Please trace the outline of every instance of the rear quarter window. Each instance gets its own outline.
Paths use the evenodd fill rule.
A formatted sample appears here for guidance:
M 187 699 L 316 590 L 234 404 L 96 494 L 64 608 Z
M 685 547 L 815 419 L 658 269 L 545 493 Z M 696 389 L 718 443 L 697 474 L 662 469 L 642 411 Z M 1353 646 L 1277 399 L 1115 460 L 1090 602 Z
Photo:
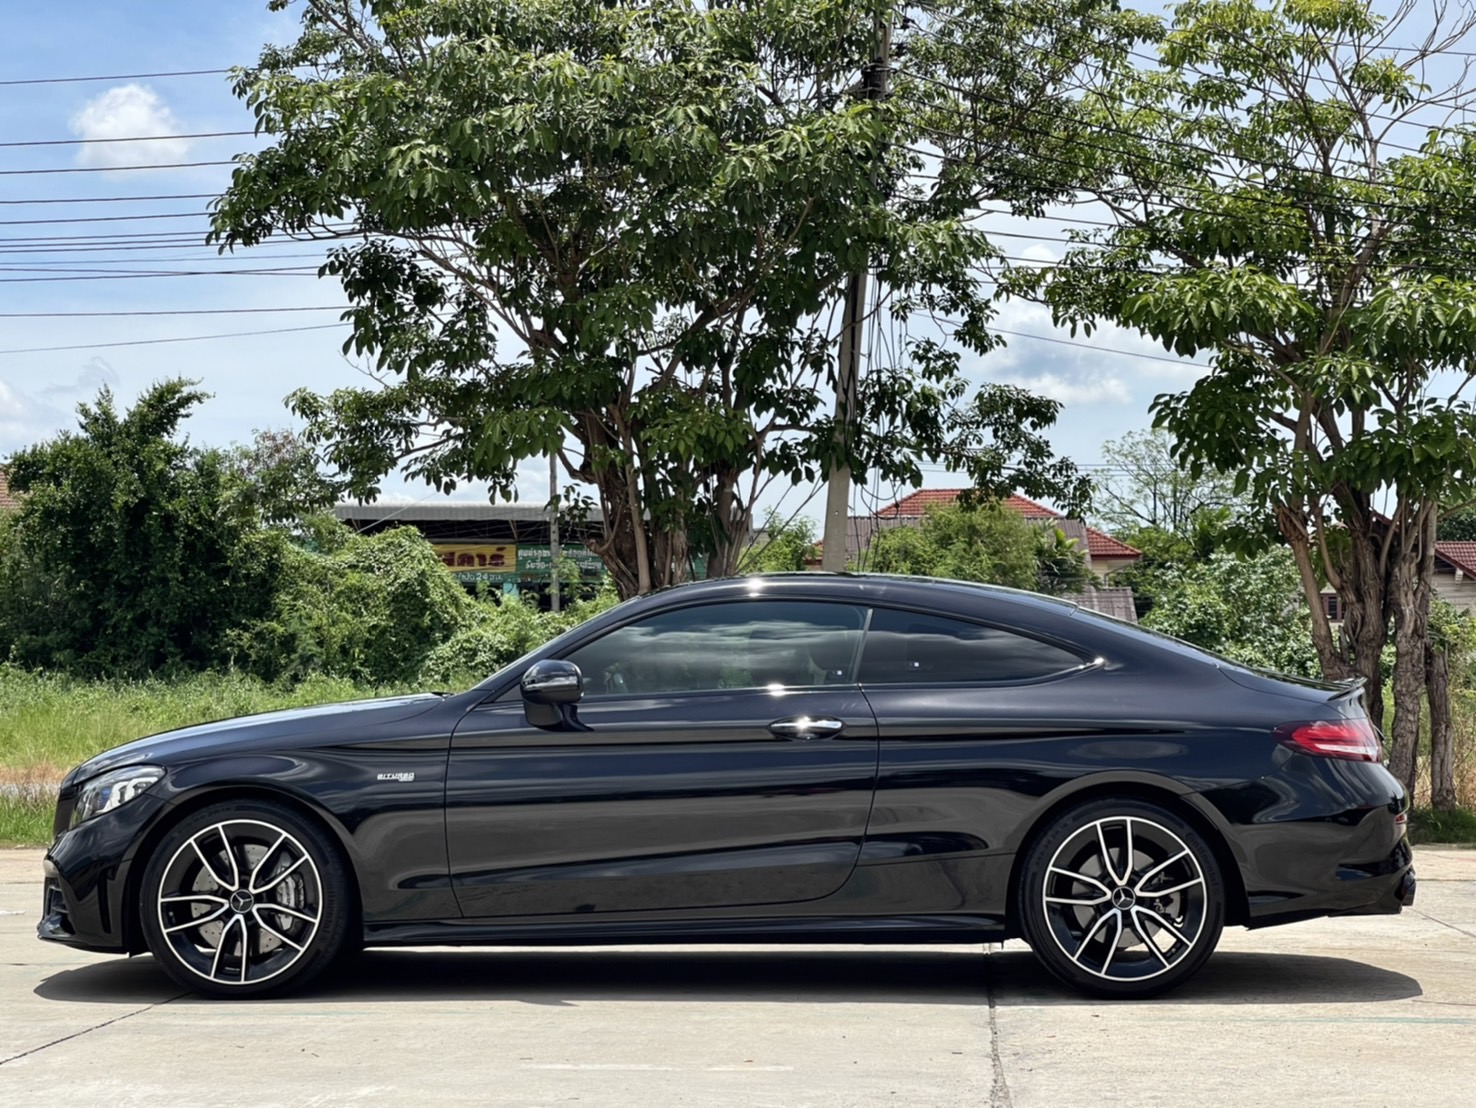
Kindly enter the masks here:
M 859 674 L 862 685 L 910 684 L 1007 683 L 1037 680 L 1081 668 L 1088 659 L 1057 645 L 1015 631 L 933 615 L 888 609 L 875 609 L 866 637 Z

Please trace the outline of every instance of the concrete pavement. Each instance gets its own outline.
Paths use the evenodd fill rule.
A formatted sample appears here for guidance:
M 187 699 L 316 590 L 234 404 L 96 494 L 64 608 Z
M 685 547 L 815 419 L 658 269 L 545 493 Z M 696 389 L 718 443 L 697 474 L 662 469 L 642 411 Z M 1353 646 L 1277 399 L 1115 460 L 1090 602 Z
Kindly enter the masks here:
M 1468 1106 L 1476 1102 L 1476 851 L 1418 848 L 1418 906 L 1400 916 L 1317 921 L 1255 932 L 1231 930 L 1200 977 L 1166 999 L 1139 1003 L 1090 1001 L 1054 985 L 1018 942 L 999 949 L 804 947 L 370 952 L 351 971 L 300 999 L 222 1004 L 182 995 L 147 957 L 131 960 L 72 952 L 33 939 L 40 894 L 39 851 L 0 851 L 0 1104 L 436 1104 L 667 1106 L 942 1106 L 1327 1105 Z

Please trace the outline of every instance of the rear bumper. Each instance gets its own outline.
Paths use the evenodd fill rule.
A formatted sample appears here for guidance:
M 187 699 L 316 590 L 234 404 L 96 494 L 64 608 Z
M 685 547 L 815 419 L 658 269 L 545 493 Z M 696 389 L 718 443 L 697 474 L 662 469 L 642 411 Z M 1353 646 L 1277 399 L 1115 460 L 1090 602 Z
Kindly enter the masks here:
M 1249 897 L 1247 926 L 1255 928 L 1326 916 L 1396 914 L 1414 902 L 1417 883 L 1408 841 L 1401 837 L 1385 856 L 1374 862 L 1343 862 L 1321 873 L 1310 890 L 1263 892 Z

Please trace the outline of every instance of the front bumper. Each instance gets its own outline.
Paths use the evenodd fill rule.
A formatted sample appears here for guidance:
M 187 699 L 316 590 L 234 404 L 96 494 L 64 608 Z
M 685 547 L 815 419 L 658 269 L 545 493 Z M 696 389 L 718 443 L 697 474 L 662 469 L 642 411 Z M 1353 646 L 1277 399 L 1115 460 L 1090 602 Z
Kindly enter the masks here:
M 164 801 L 146 794 L 138 799 L 69 830 L 60 830 L 43 860 L 43 913 L 37 927 L 38 938 L 100 953 L 135 953 L 143 949 L 128 895 L 134 855 L 165 806 Z

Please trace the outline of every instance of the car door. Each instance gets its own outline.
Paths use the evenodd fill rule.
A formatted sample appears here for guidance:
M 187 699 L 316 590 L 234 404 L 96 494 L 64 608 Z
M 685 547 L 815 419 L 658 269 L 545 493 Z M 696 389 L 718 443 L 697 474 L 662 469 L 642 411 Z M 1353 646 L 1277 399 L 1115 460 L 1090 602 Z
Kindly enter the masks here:
M 778 599 L 753 599 L 673 607 L 635 619 L 563 654 L 582 669 L 586 691 L 577 711 L 582 730 L 546 730 L 530 725 L 517 692 L 470 712 L 454 733 L 448 774 L 447 831 L 453 883 L 465 917 L 502 917 L 775 905 L 824 897 L 842 886 L 857 862 L 874 788 L 877 759 L 876 721 L 854 678 L 866 610 L 856 605 Z
M 871 615 L 858 677 L 878 721 L 880 740 L 878 785 L 867 835 L 867 861 L 995 851 L 1018 823 L 1030 795 L 1046 793 L 1057 784 L 1061 758 L 1042 759 L 1040 744 L 1064 736 L 1078 736 L 1096 731 L 1071 678 L 1095 668 L 1091 656 L 1077 648 L 1017 629 L 932 613 L 877 607 Z

